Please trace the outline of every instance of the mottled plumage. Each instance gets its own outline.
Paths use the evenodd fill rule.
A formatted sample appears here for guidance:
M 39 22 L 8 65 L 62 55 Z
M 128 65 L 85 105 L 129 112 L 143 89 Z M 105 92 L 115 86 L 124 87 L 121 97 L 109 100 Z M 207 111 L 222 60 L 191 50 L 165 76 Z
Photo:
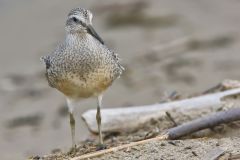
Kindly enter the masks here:
M 119 60 L 115 54 L 108 49 L 97 40 L 89 34 L 80 36 L 83 33 L 78 33 L 75 35 L 67 35 L 66 41 L 61 44 L 57 48 L 54 53 L 43 58 L 46 64 L 46 76 L 48 80 L 50 86 L 54 87 L 62 92 L 67 96 L 73 98 L 79 98 L 83 97 L 86 98 L 92 96 L 96 96 L 106 89 L 107 87 L 111 85 L 113 81 L 121 75 L 123 69 L 119 62 Z
M 65 39 L 55 50 L 52 54 L 42 57 L 42 59 L 46 65 L 46 76 L 50 86 L 57 89 L 61 92 L 66 96 L 68 100 L 77 100 L 82 98 L 86 98 L 94 96 L 101 96 L 103 91 L 107 89 L 113 82 L 117 78 L 122 74 L 123 68 L 119 62 L 119 58 L 115 53 L 111 51 L 105 46 L 103 41 L 91 26 L 92 22 L 92 13 L 88 10 L 80 8 L 76 8 L 69 12 L 66 24 L 66 31 L 67 31 Z

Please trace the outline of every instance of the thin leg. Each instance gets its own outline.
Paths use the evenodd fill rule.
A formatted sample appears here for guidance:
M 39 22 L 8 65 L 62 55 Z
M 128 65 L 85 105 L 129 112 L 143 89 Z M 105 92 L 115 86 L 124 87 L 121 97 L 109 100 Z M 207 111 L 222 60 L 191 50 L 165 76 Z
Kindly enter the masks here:
M 75 137 L 75 121 L 73 112 L 74 108 L 74 104 L 73 102 L 75 101 L 68 99 L 67 98 L 67 102 L 69 110 L 69 116 L 71 131 L 72 143 L 72 147 L 73 149 L 76 148 Z
M 73 113 L 69 113 L 70 123 L 71 129 L 72 143 L 72 147 L 75 148 L 76 147 L 75 140 L 75 121 Z
M 98 126 L 99 138 L 99 144 L 102 145 L 103 145 L 102 131 L 101 128 L 101 109 L 100 111 L 101 107 L 102 99 L 102 95 L 99 95 L 98 98 L 98 102 L 97 111 L 96 118 Z

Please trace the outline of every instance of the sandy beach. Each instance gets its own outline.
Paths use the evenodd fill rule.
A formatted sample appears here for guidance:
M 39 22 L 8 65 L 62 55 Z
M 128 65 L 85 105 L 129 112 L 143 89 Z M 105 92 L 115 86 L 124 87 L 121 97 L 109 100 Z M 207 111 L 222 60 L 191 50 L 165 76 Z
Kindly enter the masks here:
M 240 1 L 211 0 L 193 1 L 188 0 L 176 1 L 159 0 L 141 1 L 121 1 L 100 0 L 78 1 L 71 0 L 67 1 L 47 0 L 38 1 L 18 0 L 0 0 L 0 122 L 0 157 L 5 160 L 24 159 L 33 155 L 43 155 L 49 153 L 56 148 L 65 151 L 71 146 L 71 140 L 66 103 L 63 95 L 54 89 L 49 87 L 44 76 L 45 67 L 39 60 L 41 56 L 46 55 L 53 51 L 57 44 L 64 39 L 65 34 L 64 27 L 67 14 L 71 9 L 79 6 L 90 9 L 94 13 L 93 25 L 109 47 L 119 54 L 126 69 L 123 75 L 106 93 L 103 100 L 103 107 L 115 107 L 141 105 L 158 103 L 166 96 L 176 91 L 184 95 L 202 92 L 225 79 L 240 79 L 239 70 L 240 66 L 239 59 L 240 41 L 239 37 L 240 31 Z M 90 134 L 81 118 L 81 114 L 85 111 L 96 107 L 96 99 L 89 99 L 81 102 L 76 110 L 76 136 L 78 141 L 84 140 Z

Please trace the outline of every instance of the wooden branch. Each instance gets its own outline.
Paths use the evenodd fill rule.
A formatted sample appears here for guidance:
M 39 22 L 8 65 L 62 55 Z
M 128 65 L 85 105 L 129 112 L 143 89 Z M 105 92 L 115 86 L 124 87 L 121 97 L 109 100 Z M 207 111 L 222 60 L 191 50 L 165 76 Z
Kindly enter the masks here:
M 215 108 L 220 107 L 218 106 L 224 102 L 220 100 L 227 96 L 233 95 L 240 94 L 240 88 L 236 88 L 238 89 L 233 89 L 221 92 L 201 96 L 172 102 L 160 104 L 148 105 L 144 106 L 128 107 L 116 108 L 106 109 L 102 109 L 102 131 L 105 132 L 118 131 L 122 131 L 126 129 L 134 129 L 147 122 L 153 118 L 158 118 L 166 116 L 166 111 L 171 112 L 171 111 L 180 112 L 185 112 L 192 109 L 197 110 L 197 109 L 201 110 L 205 107 L 211 107 Z M 98 130 L 96 120 L 95 121 L 96 109 L 90 110 L 82 114 L 82 118 L 86 123 L 90 131 L 97 133 Z
M 177 139 L 181 137 L 185 136 L 200 130 L 208 128 L 212 128 L 220 124 L 224 123 L 228 123 L 233 121 L 240 120 L 240 108 L 233 108 L 226 111 L 223 111 L 219 112 L 191 121 L 178 126 L 167 130 L 166 134 L 163 135 L 166 137 L 168 138 L 166 139 Z

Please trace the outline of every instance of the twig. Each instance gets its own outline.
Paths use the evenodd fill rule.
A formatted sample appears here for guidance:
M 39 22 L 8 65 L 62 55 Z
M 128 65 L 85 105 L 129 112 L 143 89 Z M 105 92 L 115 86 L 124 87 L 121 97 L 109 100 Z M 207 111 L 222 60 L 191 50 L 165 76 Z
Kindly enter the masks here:
M 207 94 L 215 92 L 217 89 L 221 89 L 222 85 L 221 84 L 217 84 L 217 85 L 210 88 L 204 91 L 203 94 Z
M 165 136 L 160 136 L 153 138 L 149 139 L 136 142 L 133 142 L 129 144 L 119 146 L 104 150 L 99 151 L 92 153 L 87 154 L 77 157 L 70 159 L 73 160 L 82 160 L 90 158 L 98 157 L 103 155 L 106 154 L 113 152 L 114 152 L 125 149 L 135 146 L 143 144 L 154 141 L 163 140 L 167 139 L 166 138 Z
M 167 110 L 166 112 L 165 112 L 167 116 L 170 120 L 172 123 L 173 121 L 174 127 L 178 126 L 178 125 L 171 115 Z
M 235 88 L 239 88 L 240 86 L 240 82 L 236 80 L 233 80 L 227 79 L 225 80 L 213 87 L 203 92 L 203 94 L 207 94 L 212 93 L 218 91 L 222 91 L 231 89 Z
M 232 108 L 227 111 L 223 111 L 212 114 L 195 120 L 185 123 L 176 127 L 169 129 L 166 133 L 162 134 L 164 135 L 168 138 L 166 139 L 177 139 L 181 137 L 185 136 L 197 131 L 208 128 L 211 128 L 223 123 L 228 123 L 233 121 L 240 120 L 240 108 Z

